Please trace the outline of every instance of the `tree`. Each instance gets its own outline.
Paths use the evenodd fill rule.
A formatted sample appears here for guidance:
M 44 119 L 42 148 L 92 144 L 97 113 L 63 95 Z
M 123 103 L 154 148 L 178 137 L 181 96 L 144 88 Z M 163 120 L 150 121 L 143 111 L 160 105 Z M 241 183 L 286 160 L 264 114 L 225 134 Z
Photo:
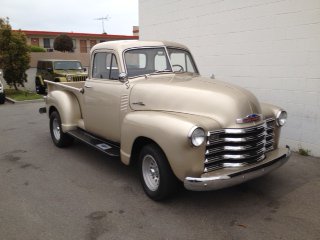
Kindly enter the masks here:
M 58 51 L 65 52 L 73 52 L 73 42 L 71 38 L 68 35 L 62 34 L 58 36 L 57 36 L 54 41 L 54 49 Z
M 27 82 L 27 76 L 26 71 L 29 67 L 30 59 L 30 48 L 28 47 L 26 38 L 25 34 L 20 31 L 13 32 L 9 23 L 9 19 L 7 18 L 5 19 L 0 19 L 0 66 L 3 70 L 5 80 L 10 87 L 14 86 L 15 90 L 18 90 L 18 86 L 24 86 L 24 82 Z

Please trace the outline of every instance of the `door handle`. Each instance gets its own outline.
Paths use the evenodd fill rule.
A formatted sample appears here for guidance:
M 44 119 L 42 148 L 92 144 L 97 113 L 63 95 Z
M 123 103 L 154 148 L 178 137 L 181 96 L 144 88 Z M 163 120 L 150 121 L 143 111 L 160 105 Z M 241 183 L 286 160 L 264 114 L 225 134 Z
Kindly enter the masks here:
M 85 88 L 92 88 L 92 86 L 88 85 L 84 85 Z

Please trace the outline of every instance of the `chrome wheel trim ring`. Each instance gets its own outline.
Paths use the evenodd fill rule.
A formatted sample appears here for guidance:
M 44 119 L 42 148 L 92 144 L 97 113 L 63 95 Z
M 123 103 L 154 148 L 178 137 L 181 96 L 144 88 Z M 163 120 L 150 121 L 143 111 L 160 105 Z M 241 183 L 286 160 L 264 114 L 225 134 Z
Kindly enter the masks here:
M 59 123 L 57 118 L 54 118 L 52 124 L 52 128 L 54 136 L 57 141 L 59 141 L 61 136 Z
M 144 181 L 148 188 L 152 191 L 156 191 L 158 188 L 160 184 L 160 174 L 158 165 L 153 156 L 149 155 L 145 155 L 143 158 L 142 163 L 142 170 Z

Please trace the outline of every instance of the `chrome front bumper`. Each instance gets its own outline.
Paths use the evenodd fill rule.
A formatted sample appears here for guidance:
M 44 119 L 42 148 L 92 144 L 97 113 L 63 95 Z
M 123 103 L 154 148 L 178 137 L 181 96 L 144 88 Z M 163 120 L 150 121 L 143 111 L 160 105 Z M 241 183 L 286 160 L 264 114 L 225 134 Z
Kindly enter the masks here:
M 235 170 L 227 171 L 227 173 L 222 173 L 220 169 L 221 174 L 217 173 L 214 171 L 209 174 L 203 174 L 200 178 L 190 177 L 186 177 L 184 181 L 184 185 L 186 189 L 194 191 L 206 191 L 215 190 L 228 187 L 235 185 L 240 184 L 247 181 L 264 175 L 276 169 L 285 163 L 289 159 L 291 152 L 289 146 L 284 149 L 280 149 L 273 151 L 278 153 L 274 156 L 275 153 L 270 152 L 266 159 L 257 164 L 250 165 L 246 167 L 238 168 Z

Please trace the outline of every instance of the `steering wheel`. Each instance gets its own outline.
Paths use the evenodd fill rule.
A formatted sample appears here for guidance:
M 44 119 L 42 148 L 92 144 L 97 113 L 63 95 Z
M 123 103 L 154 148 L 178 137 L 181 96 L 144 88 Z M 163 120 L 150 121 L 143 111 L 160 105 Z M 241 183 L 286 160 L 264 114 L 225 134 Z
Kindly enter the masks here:
M 179 65 L 180 64 L 176 64 L 172 65 L 173 69 L 175 67 L 181 68 L 176 71 L 173 72 L 184 72 L 184 70 L 183 66 Z

